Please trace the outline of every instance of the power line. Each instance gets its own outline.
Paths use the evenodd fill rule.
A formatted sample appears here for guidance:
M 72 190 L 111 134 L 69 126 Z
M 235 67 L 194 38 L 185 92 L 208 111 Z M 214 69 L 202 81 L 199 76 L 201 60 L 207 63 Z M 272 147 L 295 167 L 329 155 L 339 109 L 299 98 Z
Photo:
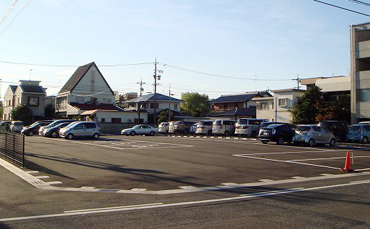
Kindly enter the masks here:
M 8 29 L 17 18 L 24 10 L 31 2 L 33 0 L 28 0 L 28 1 L 22 8 L 14 17 L 4 29 L 4 30 L 0 32 L 0 37 L 2 36 L 4 32 Z
M 211 73 L 207 73 L 199 71 L 188 69 L 171 65 L 167 64 L 164 64 L 164 66 L 180 70 L 194 73 L 199 74 L 215 77 L 231 79 L 245 80 L 252 81 L 289 81 L 292 79 L 279 79 L 281 80 L 275 79 L 263 79 L 249 78 L 237 77 L 222 75 L 215 74 Z
M 368 3 L 356 0 L 348 0 L 348 1 L 358 4 L 364 5 L 368 7 L 370 7 L 370 4 Z
M 346 8 L 331 4 L 317 0 L 313 0 L 313 1 L 323 4 L 333 7 L 337 8 L 351 12 L 359 14 L 365 16 L 370 17 L 370 15 L 368 14 L 366 14 L 356 11 Z
M 18 1 L 19 0 L 15 0 L 8 10 L 4 17 L 3 18 L 0 23 L 0 29 L 4 23 L 14 8 L 16 4 Z
M 1 61 L 0 59 L 0 63 L 7 64 L 22 65 L 33 66 L 50 67 L 81 67 L 77 65 L 67 65 L 49 64 L 45 64 L 29 63 L 19 62 Z M 104 64 L 98 66 L 100 67 L 122 67 L 129 66 L 142 65 L 151 64 L 154 62 L 145 62 L 141 63 L 123 64 Z

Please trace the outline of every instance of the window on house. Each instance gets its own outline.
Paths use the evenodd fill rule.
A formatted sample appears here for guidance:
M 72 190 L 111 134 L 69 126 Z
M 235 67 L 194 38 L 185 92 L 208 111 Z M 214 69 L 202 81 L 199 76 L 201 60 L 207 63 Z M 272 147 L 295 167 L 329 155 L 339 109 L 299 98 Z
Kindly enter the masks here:
M 84 97 L 78 96 L 77 98 L 77 102 L 82 103 L 84 102 Z
M 278 104 L 280 107 L 284 107 L 288 106 L 288 102 L 286 98 L 282 98 L 284 99 L 278 99 Z
M 101 122 L 104 123 L 105 122 L 105 118 L 101 118 Z
M 28 106 L 38 106 L 39 104 L 39 98 L 37 97 L 28 97 Z
M 357 92 L 357 100 L 362 102 L 366 101 L 370 101 L 370 89 L 358 89 Z
M 178 110 L 178 104 L 174 104 L 174 110 Z
M 110 122 L 115 123 L 121 123 L 121 118 L 112 118 L 112 121 Z
M 154 109 L 154 103 L 150 103 L 150 108 L 153 109 Z M 159 104 L 157 102 L 156 104 L 156 109 L 160 108 L 159 107 Z
M 267 103 L 261 103 L 261 109 L 264 110 L 268 110 L 269 108 L 269 104 Z

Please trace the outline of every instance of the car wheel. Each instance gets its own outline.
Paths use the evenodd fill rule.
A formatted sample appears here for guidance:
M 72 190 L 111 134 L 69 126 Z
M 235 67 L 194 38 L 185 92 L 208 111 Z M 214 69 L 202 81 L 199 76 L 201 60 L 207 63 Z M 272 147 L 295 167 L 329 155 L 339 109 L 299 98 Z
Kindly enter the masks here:
M 136 132 L 135 131 L 131 131 L 130 134 L 132 136 L 136 135 Z
M 226 136 L 230 136 L 230 135 L 229 131 L 225 131 L 224 134 Z
M 264 144 L 267 144 L 268 141 L 264 140 L 260 141 Z
M 153 132 L 152 130 L 150 133 L 150 136 L 154 136 L 155 134 L 154 130 Z
M 308 146 L 312 147 L 316 144 L 315 143 L 314 139 L 310 139 L 308 143 Z
M 97 139 L 101 136 L 97 133 L 95 133 L 93 136 L 94 139 Z
M 251 134 L 251 137 L 254 138 L 258 135 L 257 134 L 254 130 Z
M 68 134 L 66 137 L 66 138 L 71 140 L 72 138 L 73 140 L 74 136 L 73 134 Z
M 284 141 L 283 137 L 279 137 L 276 143 L 279 145 L 281 145 L 285 142 Z
M 183 133 L 186 135 L 189 134 L 189 130 L 185 129 Z
M 56 132 L 54 132 L 50 135 L 54 138 L 58 137 L 58 133 Z
M 331 139 L 329 143 L 329 145 L 333 147 L 334 145 L 335 147 L 336 141 L 335 139 Z
M 213 135 L 212 134 L 212 131 L 210 129 L 207 134 L 209 136 Z
M 365 136 L 362 140 L 362 144 L 363 142 L 365 144 L 369 142 L 368 138 L 366 137 Z
M 31 136 L 35 135 L 34 134 L 33 130 L 32 132 L 31 130 L 28 135 Z

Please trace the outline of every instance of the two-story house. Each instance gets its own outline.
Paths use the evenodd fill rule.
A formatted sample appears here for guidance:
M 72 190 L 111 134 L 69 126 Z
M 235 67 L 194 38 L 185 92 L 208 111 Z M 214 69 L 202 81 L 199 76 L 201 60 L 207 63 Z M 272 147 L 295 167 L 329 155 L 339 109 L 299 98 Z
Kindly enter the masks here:
M 283 122 L 287 122 L 287 123 L 291 122 L 292 118 L 291 114 L 289 111 L 294 105 L 298 103 L 299 98 L 303 96 L 305 90 L 295 89 L 285 89 L 281 90 L 273 90 L 273 97 L 261 97 L 252 99 L 256 102 L 257 108 L 256 117 L 259 119 L 266 119 L 270 121 Z
M 56 116 L 59 117 L 90 120 L 102 123 L 134 123 L 137 116 L 137 114 L 133 112 L 127 111 L 115 105 L 115 94 L 94 62 L 78 67 L 74 73 L 62 88 L 56 97 L 55 106 Z M 144 112 L 140 118 L 143 122 L 147 122 L 147 114 Z
M 19 105 L 24 104 L 28 106 L 32 111 L 33 115 L 33 119 L 39 119 L 45 116 L 45 103 L 44 99 L 46 95 L 45 88 L 39 85 L 41 81 L 21 80 L 19 85 L 9 85 L 6 91 L 4 96 L 3 115 L 3 120 L 10 120 L 12 119 L 11 115 L 11 111 Z
M 233 119 L 244 118 L 256 118 L 256 101 L 253 100 L 253 98 L 270 98 L 273 96 L 267 91 L 263 91 L 261 92 L 247 92 L 242 94 L 228 95 L 223 95 L 216 99 L 210 101 L 212 108 L 212 112 L 208 114 L 209 117 L 213 117 Z
M 156 95 L 156 103 L 154 103 L 154 93 L 150 94 L 144 95 L 143 96 L 129 100 L 127 100 L 123 102 L 126 108 L 130 110 L 137 110 L 142 109 L 147 110 L 149 114 L 153 114 L 154 113 L 154 109 L 156 106 L 156 112 L 159 112 L 166 109 L 170 109 L 171 111 L 180 112 L 180 106 L 181 100 L 158 93 Z

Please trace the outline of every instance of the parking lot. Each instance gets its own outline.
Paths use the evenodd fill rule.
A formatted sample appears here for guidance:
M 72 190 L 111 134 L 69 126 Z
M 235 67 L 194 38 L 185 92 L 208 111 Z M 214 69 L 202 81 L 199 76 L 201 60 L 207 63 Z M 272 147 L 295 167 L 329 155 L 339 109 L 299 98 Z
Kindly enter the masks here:
M 105 136 L 98 140 L 76 140 L 54 139 L 35 136 L 26 138 L 26 166 L 29 171 L 38 171 L 37 177 L 47 177 L 44 181 L 52 182 L 53 186 L 58 187 L 78 188 L 85 187 L 98 190 L 138 190 L 152 193 L 168 190 L 189 190 L 193 189 L 210 190 L 214 187 L 226 189 L 258 182 L 284 181 L 291 179 L 301 181 L 307 178 L 324 179 L 322 177 L 341 174 L 340 170 L 344 165 L 346 152 L 350 151 L 354 156 L 354 165 L 357 172 L 365 172 L 370 171 L 370 155 L 368 150 L 360 148 L 350 150 L 344 146 L 330 147 L 310 147 L 289 145 L 263 144 L 259 141 L 251 139 L 227 138 L 212 138 L 180 136 Z

